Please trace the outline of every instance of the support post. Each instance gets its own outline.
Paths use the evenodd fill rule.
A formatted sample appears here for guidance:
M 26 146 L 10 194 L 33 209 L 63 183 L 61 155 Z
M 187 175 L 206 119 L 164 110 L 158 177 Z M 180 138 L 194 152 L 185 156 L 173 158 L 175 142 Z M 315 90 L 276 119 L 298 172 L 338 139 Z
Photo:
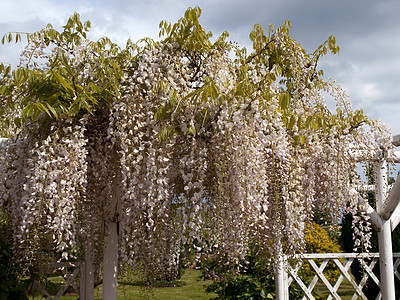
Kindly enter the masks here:
M 286 266 L 286 258 L 284 254 L 283 253 L 281 245 L 279 240 L 279 249 L 278 253 L 275 254 L 274 266 L 275 272 L 275 285 L 276 299 L 279 300 L 289 300 L 289 296 L 288 277 Z
M 400 199 L 400 180 L 398 180 L 400 177 L 398 177 L 395 182 L 392 186 L 392 187 L 385 203 L 382 214 L 382 217 L 387 220 L 388 219 L 392 216 L 399 203 Z
M 379 252 L 381 292 L 383 300 L 395 300 L 395 284 L 394 280 L 393 257 L 392 248 L 391 227 L 390 220 L 386 220 L 382 218 L 382 230 L 378 232 Z M 385 202 L 387 195 L 388 182 L 387 173 L 387 164 L 384 158 L 377 163 L 375 167 L 376 203 L 378 214 L 382 216 L 385 206 Z
M 397 199 L 397 205 L 389 217 L 390 217 L 391 227 L 392 233 L 394 230 L 400 222 L 400 176 L 398 176 L 390 192 L 390 197 L 388 198 L 392 199 L 392 201 Z M 388 205 L 387 207 L 386 205 L 385 210 L 386 212 Z
M 79 299 L 86 300 L 85 290 L 86 288 L 85 281 L 86 277 L 85 270 L 85 262 L 82 262 L 79 267 L 80 280 L 79 281 Z
M 84 269 L 84 278 L 83 282 L 84 286 L 84 300 L 94 300 L 94 278 L 93 257 L 92 245 L 88 241 L 85 246 L 85 256 Z
M 114 157 L 115 161 L 113 162 L 114 168 L 112 171 L 112 193 L 107 212 L 105 227 L 104 247 L 103 268 L 103 299 L 110 300 L 117 300 L 118 272 L 118 246 L 119 224 L 119 220 L 118 220 L 120 200 L 122 195 L 121 184 L 122 183 L 120 165 L 117 152 L 115 152 Z
M 117 300 L 117 288 L 118 266 L 118 226 L 117 222 L 109 222 L 106 231 L 105 242 L 105 246 L 103 266 L 103 299 L 112 300 Z
M 382 224 L 383 224 L 381 216 L 370 206 L 368 202 L 365 201 L 361 195 L 359 195 L 359 205 L 369 217 L 371 222 L 374 227 L 378 232 L 382 230 Z

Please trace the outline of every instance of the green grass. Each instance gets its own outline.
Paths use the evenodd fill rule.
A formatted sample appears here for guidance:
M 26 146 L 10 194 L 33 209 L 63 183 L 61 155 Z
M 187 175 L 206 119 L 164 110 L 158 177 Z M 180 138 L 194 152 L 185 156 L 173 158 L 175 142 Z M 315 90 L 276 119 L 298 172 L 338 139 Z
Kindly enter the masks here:
M 184 299 L 197 299 L 201 300 L 210 299 L 216 296 L 215 294 L 206 294 L 204 286 L 211 283 L 211 281 L 204 281 L 200 279 L 201 273 L 199 270 L 187 269 L 181 279 L 176 285 L 175 287 L 159 287 L 151 291 L 144 292 L 143 287 L 127 282 L 120 281 L 118 289 L 118 299 L 149 299 L 162 300 L 177 299 L 175 300 Z M 95 290 L 95 299 L 102 300 L 102 286 L 100 285 Z
M 161 287 L 148 291 L 144 291 L 143 286 L 138 282 L 123 280 L 119 280 L 118 287 L 118 299 L 126 299 L 139 300 L 143 299 L 160 300 L 175 300 L 194 299 L 203 300 L 215 298 L 216 294 L 211 293 L 206 295 L 205 290 L 205 286 L 211 283 L 211 281 L 204 281 L 200 278 L 201 274 L 200 270 L 187 269 L 182 277 L 180 281 L 175 282 L 169 287 Z M 342 283 L 338 292 L 342 300 L 351 300 L 354 290 L 350 283 L 345 279 Z M 51 277 L 51 282 L 47 289 L 52 295 L 56 294 L 60 285 L 61 277 Z M 319 280 L 316 286 L 317 291 L 317 295 L 324 299 L 329 295 L 327 288 Z M 102 299 L 102 284 L 95 288 L 94 299 L 98 300 Z M 60 298 L 64 300 L 73 300 L 78 299 L 78 295 L 65 295 Z M 38 296 L 30 299 L 42 299 Z
M 347 279 L 344 279 L 339 288 L 337 292 L 341 298 L 341 300 L 351 300 L 355 291 L 353 286 L 349 283 Z M 323 297 L 321 298 L 326 299 L 330 293 L 326 287 L 322 282 L 318 281 L 316 285 L 317 291 L 318 296 Z
M 130 299 L 134 300 L 139 299 L 164 300 L 175 299 L 173 300 L 194 299 L 203 300 L 215 298 L 217 294 L 206 294 L 204 286 L 211 283 L 211 281 L 205 281 L 200 278 L 201 274 L 200 270 L 187 269 L 182 277 L 180 281 L 175 282 L 175 286 L 167 287 L 158 287 L 154 289 L 146 292 L 140 284 L 133 282 L 129 282 L 122 280 L 118 282 L 118 299 Z M 55 295 L 60 284 L 60 280 L 59 277 L 51 277 L 51 288 L 47 290 L 53 295 Z M 102 285 L 95 288 L 94 299 L 98 300 L 102 299 Z M 74 295 L 62 296 L 61 299 L 68 300 L 78 299 L 78 295 Z M 30 299 L 42 299 L 38 296 Z

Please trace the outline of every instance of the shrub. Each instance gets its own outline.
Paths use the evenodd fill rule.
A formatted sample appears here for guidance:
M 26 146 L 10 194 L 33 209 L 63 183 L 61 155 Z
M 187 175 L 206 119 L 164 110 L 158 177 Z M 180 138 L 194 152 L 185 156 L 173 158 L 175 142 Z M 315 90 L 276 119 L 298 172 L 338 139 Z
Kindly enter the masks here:
M 338 253 L 342 252 L 340 244 L 337 239 L 333 238 L 329 235 L 328 231 L 324 230 L 320 225 L 314 223 L 308 226 L 306 233 L 306 249 L 308 253 Z M 334 284 L 341 273 L 339 269 L 333 261 L 329 261 L 325 268 L 323 273 L 330 283 Z M 303 277 L 309 277 L 314 276 L 315 272 L 309 264 L 305 264 L 303 271 Z M 321 264 L 323 260 L 315 260 L 317 264 Z
M 9 222 L 9 217 L 4 211 L 0 210 L 0 300 L 13 299 L 28 299 L 24 293 L 29 283 L 29 282 L 21 280 L 18 275 L 18 268 L 12 261 L 12 243 Z
M 273 269 L 270 261 L 266 259 L 260 259 L 258 255 L 255 246 L 249 252 L 246 258 L 247 263 L 238 268 L 239 272 L 235 272 L 226 268 L 226 264 L 222 261 L 211 258 L 202 263 L 204 275 L 208 277 L 214 277 L 214 282 L 206 288 L 206 292 L 214 292 L 219 296 L 214 299 L 275 299 L 275 281 Z M 319 225 L 314 223 L 308 227 L 306 234 L 306 246 L 307 252 L 313 253 L 342 252 L 338 241 L 330 236 L 328 232 Z M 339 277 L 340 271 L 333 262 L 329 262 L 324 271 L 326 278 L 332 283 Z M 303 293 L 300 287 L 294 282 L 289 289 L 290 299 L 302 299 Z M 303 268 L 299 275 L 303 278 L 305 282 L 311 280 L 315 273 L 308 264 L 304 264 Z
M 275 282 L 273 266 L 268 259 L 262 259 L 258 256 L 256 247 L 252 247 L 249 251 L 246 257 L 246 262 L 237 267 L 237 272 L 231 269 L 227 269 L 225 264 L 219 260 L 211 259 L 203 263 L 203 268 L 204 275 L 208 275 L 212 274 L 214 277 L 214 282 L 206 288 L 206 293 L 214 292 L 219 296 L 215 299 L 251 299 L 255 300 L 262 299 L 275 299 Z M 302 292 L 298 286 L 292 285 L 289 290 L 290 298 L 294 300 L 302 298 Z

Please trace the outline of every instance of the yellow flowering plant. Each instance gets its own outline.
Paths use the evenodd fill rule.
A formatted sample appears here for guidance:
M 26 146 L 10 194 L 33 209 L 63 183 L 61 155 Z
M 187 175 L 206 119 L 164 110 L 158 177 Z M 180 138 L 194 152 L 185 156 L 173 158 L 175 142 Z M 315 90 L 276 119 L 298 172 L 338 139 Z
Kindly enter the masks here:
M 339 253 L 343 252 L 340 245 L 339 241 L 331 236 L 328 231 L 324 230 L 319 224 L 313 223 L 307 226 L 306 235 L 305 234 L 306 244 L 306 253 Z M 330 283 L 334 284 L 340 275 L 341 273 L 339 269 L 333 261 L 329 261 L 325 268 L 323 273 Z M 303 271 L 303 276 L 314 276 L 315 272 L 309 264 L 306 262 Z M 316 260 L 317 264 L 321 264 L 322 260 Z

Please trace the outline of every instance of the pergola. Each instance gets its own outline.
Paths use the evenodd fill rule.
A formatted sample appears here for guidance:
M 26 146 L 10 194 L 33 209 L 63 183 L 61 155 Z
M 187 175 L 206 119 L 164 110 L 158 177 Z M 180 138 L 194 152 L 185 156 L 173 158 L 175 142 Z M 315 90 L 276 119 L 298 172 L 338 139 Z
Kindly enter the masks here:
M 372 224 L 376 229 L 378 233 L 380 270 L 381 278 L 381 291 L 383 300 L 395 300 L 395 287 L 393 261 L 392 240 L 391 234 L 400 222 L 400 176 L 396 179 L 395 183 L 390 186 L 388 184 L 388 163 L 400 163 L 400 152 L 396 151 L 394 157 L 388 158 L 387 153 L 383 152 L 379 160 L 374 161 L 374 167 L 375 185 L 371 186 L 367 185 L 351 187 L 356 194 L 362 191 L 374 191 L 376 198 L 376 210 L 371 207 L 367 201 L 359 194 L 359 206 L 370 218 Z M 279 262 L 275 270 L 276 294 L 277 300 L 289 300 L 289 295 L 287 277 L 283 255 L 275 260 Z M 395 147 L 400 147 L 400 134 L 393 136 L 393 143 Z M 355 158 L 361 162 L 361 153 L 354 153 Z
M 395 292 L 393 260 L 392 241 L 391 233 L 400 222 L 400 181 L 399 177 L 392 186 L 388 186 L 388 163 L 400 163 L 400 152 L 395 152 L 395 156 L 389 159 L 384 152 L 380 159 L 375 162 L 375 186 L 364 185 L 364 186 L 351 187 L 356 194 L 362 191 L 374 191 L 376 196 L 376 210 L 371 207 L 360 195 L 359 198 L 360 209 L 363 209 L 370 218 L 371 222 L 378 232 L 382 299 L 387 300 L 395 300 Z M 103 270 L 103 299 L 117 299 L 118 255 L 118 224 L 116 221 L 108 220 L 106 225 L 107 231 L 104 242 L 105 247 L 104 251 Z M 94 275 L 92 251 L 88 243 L 85 248 L 84 295 L 86 300 L 94 299 Z M 275 268 L 276 296 L 278 300 L 288 300 L 289 298 L 287 279 L 287 274 L 285 270 L 283 255 L 276 258 L 277 263 Z M 115 197 L 112 198 L 117 200 L 120 193 L 118 189 L 118 177 L 114 177 L 113 181 Z M 400 147 L 400 134 L 393 136 L 393 143 L 396 147 Z M 0 138 L 0 146 L 12 140 Z M 115 209 L 117 203 L 111 203 L 110 209 Z M 361 156 L 355 153 L 356 158 Z

